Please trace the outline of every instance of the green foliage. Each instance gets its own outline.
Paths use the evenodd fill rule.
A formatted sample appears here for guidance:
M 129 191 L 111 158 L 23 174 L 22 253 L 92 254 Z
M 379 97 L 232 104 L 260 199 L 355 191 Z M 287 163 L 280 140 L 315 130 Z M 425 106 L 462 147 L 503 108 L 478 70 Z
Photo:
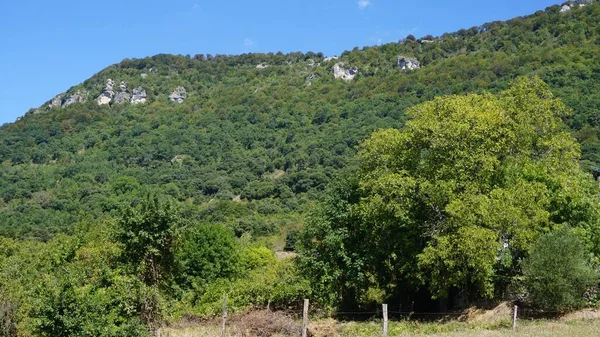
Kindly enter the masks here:
M 145 283 L 150 286 L 155 285 L 166 278 L 170 277 L 175 259 L 172 247 L 182 225 L 178 214 L 172 203 L 161 203 L 157 197 L 148 196 L 138 208 L 134 207 L 125 208 L 121 218 L 118 223 L 115 238 L 123 247 L 123 259 L 135 269 Z
M 142 307 L 149 290 L 136 275 L 128 274 L 119 263 L 121 252 L 117 245 L 106 240 L 106 231 L 98 226 L 92 230 L 75 237 L 57 236 L 48 243 L 23 242 L 15 241 L 10 255 L 0 261 L 0 295 L 3 305 L 9 305 L 12 324 L 18 329 L 19 335 L 60 336 L 148 336 L 148 328 L 142 321 Z
M 584 294 L 597 285 L 600 278 L 598 273 L 590 263 L 589 256 L 581 239 L 569 228 L 565 227 L 542 235 L 533 246 L 529 256 L 523 262 L 523 273 L 525 286 L 534 304 L 542 309 L 562 311 L 579 308 L 586 304 Z
M 363 302 L 362 296 L 369 288 L 384 289 L 389 297 L 408 290 L 415 294 L 425 285 L 433 297 L 446 297 L 453 288 L 472 298 L 494 297 L 496 286 L 502 287 L 520 273 L 519 260 L 526 255 L 537 236 L 560 224 L 567 224 L 579 230 L 594 253 L 599 253 L 597 188 L 590 176 L 582 172 L 578 164 L 579 146 L 565 131 L 561 119 L 568 111 L 560 100 L 554 98 L 547 85 L 537 78 L 521 78 L 509 89 L 497 95 L 490 94 L 440 97 L 412 108 L 407 112 L 411 118 L 403 130 L 389 129 L 376 132 L 364 143 L 359 155 L 359 170 L 334 190 L 309 223 L 302 238 L 302 265 L 310 276 L 314 289 L 322 296 L 325 303 L 340 305 Z
M 287 309 L 291 307 L 298 308 L 301 304 L 303 299 L 311 295 L 309 283 L 298 272 L 295 265 L 292 261 L 280 261 L 250 271 L 242 277 L 232 280 L 220 279 L 212 283 L 202 294 L 190 293 L 181 301 L 179 310 L 184 312 L 198 315 L 204 317 L 214 317 L 220 315 L 223 295 L 228 295 L 228 311 L 233 312 L 239 312 L 249 308 L 263 308 L 269 306 L 273 309 Z
M 181 282 L 189 285 L 193 284 L 195 288 L 199 288 L 213 282 L 219 278 L 230 278 L 234 276 L 239 272 L 240 264 L 240 249 L 239 245 L 236 241 L 232 231 L 222 226 L 214 225 L 197 225 L 187 230 L 179 241 L 175 257 L 178 267 L 177 277 L 181 278 Z

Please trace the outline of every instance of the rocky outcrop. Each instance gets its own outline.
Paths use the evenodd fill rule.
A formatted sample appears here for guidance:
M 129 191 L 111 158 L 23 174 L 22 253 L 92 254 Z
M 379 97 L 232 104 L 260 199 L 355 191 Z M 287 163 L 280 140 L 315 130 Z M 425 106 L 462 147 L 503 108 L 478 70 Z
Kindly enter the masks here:
M 570 11 L 572 9 L 570 5 L 566 4 L 562 6 L 559 12 L 562 13 L 564 13 Z
M 408 70 L 419 69 L 420 67 L 420 62 L 415 58 L 403 56 L 398 56 L 397 59 L 397 65 L 400 69 L 404 70 Z
M 54 97 L 47 106 L 47 109 L 59 108 L 63 108 L 71 105 L 77 103 L 82 103 L 86 102 L 88 94 L 87 92 L 79 90 L 65 98 L 65 94 L 60 94 Z M 40 108 L 39 113 L 43 112 Z
M 324 58 L 323 62 L 328 62 L 333 60 L 337 60 L 339 58 L 336 56 L 332 56 L 334 57 L 328 57 Z
M 175 90 L 169 95 L 169 99 L 174 102 L 180 103 L 180 104 L 184 102 L 184 101 L 187 97 L 187 93 L 184 87 L 178 86 L 180 87 L 175 88 Z
M 127 92 L 118 92 L 114 97 L 114 102 L 117 104 L 121 104 L 127 102 L 129 102 L 131 98 L 131 94 L 130 94 Z
M 131 97 L 131 101 L 130 99 L 131 104 L 136 104 L 145 103 L 147 98 L 147 95 L 145 90 L 141 87 L 136 87 L 138 88 L 133 89 L 133 94 Z
M 307 86 L 311 86 L 312 85 L 312 81 L 318 79 L 320 76 L 318 74 L 312 73 L 306 77 L 306 84 Z
M 88 93 L 83 91 L 78 91 L 73 94 L 65 99 L 62 103 L 62 107 L 66 107 L 76 103 L 83 103 L 87 101 L 87 99 Z
M 119 86 L 119 90 L 120 90 L 114 97 L 114 102 L 117 104 L 121 104 L 127 102 L 129 102 L 131 98 L 131 94 L 127 92 L 127 83 L 123 81 L 121 81 Z
M 561 13 L 565 13 L 571 11 L 572 9 L 585 7 L 586 5 L 591 3 L 595 1 L 593 0 L 580 0 L 578 1 L 570 1 L 567 3 L 563 4 L 560 10 L 558 11 Z
M 60 95 L 55 96 L 50 102 L 47 107 L 49 108 L 47 109 L 58 108 L 62 107 L 62 100 L 63 94 L 58 94 Z
M 98 105 L 104 105 L 109 104 L 112 100 L 115 94 L 114 91 L 114 82 L 112 79 L 108 79 L 105 87 L 98 97 L 96 99 Z
M 260 63 L 262 64 L 258 64 L 256 67 L 256 69 L 265 69 L 269 67 L 269 65 L 265 63 Z
M 342 62 L 340 62 L 335 64 L 332 68 L 334 75 L 335 79 L 341 79 L 345 81 L 351 81 L 354 79 L 358 72 L 358 68 L 356 67 L 345 67 L 345 64 Z

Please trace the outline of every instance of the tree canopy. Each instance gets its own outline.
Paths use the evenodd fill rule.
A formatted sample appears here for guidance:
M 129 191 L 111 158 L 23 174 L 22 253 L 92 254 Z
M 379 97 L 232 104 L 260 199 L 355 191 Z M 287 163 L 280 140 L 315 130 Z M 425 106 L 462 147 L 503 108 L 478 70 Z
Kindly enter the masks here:
M 591 175 L 579 167 L 580 148 L 576 141 L 567 131 L 562 121 L 570 113 L 564 104 L 551 93 L 548 86 L 538 78 L 520 78 L 508 89 L 496 95 L 488 93 L 440 97 L 407 110 L 409 120 L 404 128 L 377 131 L 364 142 L 358 155 L 359 169 L 337 188 L 308 224 L 302 243 L 304 264 L 318 286 L 328 285 L 322 290 L 345 289 L 350 297 L 337 300 L 361 303 L 370 288 L 381 289 L 390 297 L 411 288 L 413 292 L 425 287 L 433 297 L 447 297 L 451 289 L 471 298 L 493 298 L 496 291 L 502 292 L 521 273 L 520 260 L 525 257 L 539 235 L 561 225 L 574 227 L 593 253 L 599 253 L 599 210 L 596 187 Z M 358 281 L 350 285 L 339 281 L 344 279 Z

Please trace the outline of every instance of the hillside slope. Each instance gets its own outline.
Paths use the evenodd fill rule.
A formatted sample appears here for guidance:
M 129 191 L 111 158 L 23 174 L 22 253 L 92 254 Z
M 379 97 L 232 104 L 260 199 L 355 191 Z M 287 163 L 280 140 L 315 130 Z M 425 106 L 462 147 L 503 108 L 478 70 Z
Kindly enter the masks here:
M 584 167 L 600 166 L 600 50 L 600 5 L 593 3 L 583 7 L 574 2 L 568 11 L 557 6 L 505 22 L 493 22 L 437 37 L 427 36 L 417 40 L 411 36 L 396 43 L 344 52 L 338 59 L 327 59 L 321 53 L 249 54 L 234 56 L 183 56 L 163 55 L 120 62 L 105 69 L 39 108 L 30 110 L 22 120 L 0 127 L 0 235 L 47 239 L 60 232 L 71 232 L 79 219 L 111 219 L 121 205 L 136 202 L 149 192 L 168 195 L 180 201 L 190 219 L 228 224 L 239 235 L 248 232 L 255 236 L 269 236 L 300 225 L 306 212 L 337 172 L 352 166 L 352 158 L 360 141 L 381 127 L 401 127 L 405 120 L 404 112 L 408 107 L 440 95 L 487 91 L 499 92 L 519 75 L 537 75 L 551 86 L 553 93 L 573 109 L 573 115 L 566 121 L 582 144 Z M 131 103 L 131 96 L 137 94 L 138 100 Z

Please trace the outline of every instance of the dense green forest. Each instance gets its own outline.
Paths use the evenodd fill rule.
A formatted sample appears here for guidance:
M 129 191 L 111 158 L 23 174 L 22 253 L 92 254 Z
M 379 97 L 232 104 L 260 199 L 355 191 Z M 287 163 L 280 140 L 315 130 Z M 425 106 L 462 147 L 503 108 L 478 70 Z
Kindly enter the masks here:
M 81 336 L 143 336 L 165 322 L 187 315 L 208 317 L 219 312 L 222 293 L 228 293 L 233 311 L 255 306 L 289 309 L 311 296 L 323 310 L 362 309 L 389 299 L 406 304 L 419 300 L 424 310 L 453 308 L 461 301 L 516 298 L 550 310 L 564 310 L 595 302 L 597 292 L 589 291 L 599 279 L 591 267 L 600 253 L 600 210 L 593 175 L 600 163 L 600 4 L 586 2 L 586 7 L 574 2 L 568 12 L 556 6 L 504 22 L 493 22 L 436 37 L 407 37 L 395 43 L 346 51 L 336 59 L 312 52 L 231 55 L 162 55 L 121 61 L 66 91 L 55 105 L 54 99 L 0 130 L 0 335 Z M 104 95 L 111 81 L 147 91 L 146 102 L 98 104 L 96 97 Z M 358 69 L 352 80 L 335 79 L 333 68 L 341 63 Z M 568 242 L 573 260 L 564 262 L 556 252 Z M 400 58 L 417 59 L 420 68 L 401 69 Z M 284 259 L 274 253 L 297 250 L 298 258 Z M 171 97 L 178 86 L 187 92 L 179 102 Z M 548 299 L 548 285 L 561 294 Z

